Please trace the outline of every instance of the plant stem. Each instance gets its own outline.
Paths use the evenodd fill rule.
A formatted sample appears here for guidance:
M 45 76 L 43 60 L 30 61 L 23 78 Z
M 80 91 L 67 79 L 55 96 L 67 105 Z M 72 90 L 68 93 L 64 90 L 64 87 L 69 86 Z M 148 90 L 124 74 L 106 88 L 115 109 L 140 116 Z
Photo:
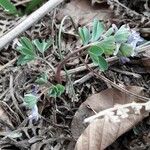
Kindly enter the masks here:
M 67 62 L 69 58 L 82 51 L 97 43 L 98 42 L 94 43 L 91 43 L 76 50 L 71 53 L 68 54 L 58 65 L 56 72 L 55 78 L 58 83 L 61 83 L 61 76 L 60 75 L 61 69 L 66 62 Z

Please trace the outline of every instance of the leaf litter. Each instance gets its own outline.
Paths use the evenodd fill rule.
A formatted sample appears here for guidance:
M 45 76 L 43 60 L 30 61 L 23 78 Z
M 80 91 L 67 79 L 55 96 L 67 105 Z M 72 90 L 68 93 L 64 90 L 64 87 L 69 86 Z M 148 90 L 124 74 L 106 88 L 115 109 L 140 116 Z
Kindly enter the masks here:
M 148 122 L 143 121 L 139 126 L 134 126 L 146 116 L 141 113 L 139 116 L 130 113 L 129 118 L 123 119 L 124 126 L 120 123 L 113 123 L 103 118 L 95 120 L 90 124 L 83 123 L 85 118 L 89 117 L 100 111 L 105 110 L 114 106 L 114 104 L 122 104 L 131 102 L 136 99 L 115 89 L 106 89 L 108 85 L 95 77 L 92 77 L 84 82 L 80 85 L 74 85 L 75 93 L 78 98 L 78 101 L 74 102 L 72 98 L 73 93 L 69 91 L 60 98 L 58 98 L 56 102 L 55 100 L 42 93 L 47 90 L 43 87 L 38 87 L 34 82 L 40 74 L 42 72 L 47 72 L 49 77 L 48 79 L 52 84 L 54 80 L 54 74 L 48 70 L 48 66 L 40 61 L 35 61 L 25 66 L 16 66 L 16 64 L 11 64 L 0 72 L 0 99 L 6 103 L 5 110 L 2 110 L 4 121 L 7 119 L 7 123 L 14 126 L 9 132 L 1 132 L 0 141 L 0 149 L 7 149 L 8 147 L 11 149 L 46 149 L 44 150 L 53 149 L 64 149 L 73 150 L 75 147 L 75 143 L 77 139 L 76 149 L 81 148 L 85 144 L 85 149 L 87 141 L 92 147 L 92 149 L 98 149 L 106 147 L 116 140 L 116 143 L 112 144 L 110 150 L 114 146 L 116 150 L 119 149 L 119 142 L 123 144 L 126 140 L 125 147 L 120 149 L 138 149 L 139 140 L 144 140 L 143 149 L 148 147 L 148 129 L 142 129 L 146 126 L 149 127 Z M 144 31 L 144 35 L 149 38 L 148 31 L 149 27 L 146 20 L 143 24 L 142 20 L 143 15 L 139 20 L 132 16 L 132 12 L 115 2 L 117 1 L 111 1 L 112 10 L 111 11 L 105 1 L 97 0 L 88 1 L 84 0 L 83 1 L 76 0 L 65 3 L 65 5 L 60 7 L 59 11 L 56 10 L 46 16 L 39 22 L 22 34 L 32 39 L 48 39 L 49 35 L 56 36 L 55 31 L 57 32 L 59 28 L 61 20 L 65 15 L 71 15 L 77 26 L 90 25 L 95 17 L 105 22 L 107 27 L 113 23 L 120 25 L 128 22 L 133 27 L 138 27 L 139 31 Z M 149 66 L 148 53 L 145 53 L 146 60 L 142 60 L 141 56 L 133 61 L 123 65 L 118 62 L 112 66 L 116 67 L 121 70 L 142 74 L 142 78 L 138 79 L 128 74 L 119 73 L 110 69 L 104 73 L 106 77 L 118 84 L 127 85 L 131 88 L 131 85 L 135 85 L 131 91 L 139 95 L 144 86 L 146 94 L 145 96 L 150 97 L 150 86 L 148 70 Z M 37 104 L 39 109 L 40 118 L 39 122 L 31 122 L 28 120 L 29 110 L 23 106 L 23 95 L 32 91 L 34 91 L 41 96 Z M 63 33 L 62 40 L 64 55 L 79 45 L 79 41 L 76 40 L 76 36 L 70 28 L 70 24 L 66 22 L 63 29 L 69 29 Z M 14 102 L 9 92 L 9 80 L 10 74 L 13 75 L 14 81 L 14 93 L 21 111 L 25 116 L 24 120 L 18 113 L 18 112 L 14 106 Z M 9 49 L 1 51 L 0 64 L 2 66 L 18 55 L 16 51 L 12 50 L 11 45 Z M 1 26 L 2 30 L 1 35 L 10 29 L 18 22 L 12 17 L 1 13 L 4 19 Z M 50 62 L 56 67 L 59 62 L 59 57 L 57 57 L 57 45 L 53 45 L 46 54 L 49 62 Z M 71 78 L 73 82 L 85 76 L 89 71 L 83 71 L 72 75 Z M 78 61 L 74 63 L 71 59 L 66 66 L 68 69 L 82 66 L 81 62 L 76 58 Z M 137 11 L 134 7 L 138 2 L 136 1 L 132 7 L 125 1 L 119 1 L 125 6 Z M 116 139 L 122 139 L 121 135 L 125 132 L 130 135 L 130 141 L 127 135 L 123 135 L 124 140 L 118 142 Z M 120 14 L 124 15 L 114 16 L 114 12 Z M 3 131 L 7 130 L 1 123 Z M 102 126 L 104 119 L 105 121 L 105 127 Z M 14 0 L 15 4 L 19 2 L 19 0 Z M 144 3 L 141 7 L 139 14 L 143 8 Z M 131 128 L 133 128 L 130 132 L 126 132 Z M 73 83 L 68 81 L 69 86 Z M 83 136 L 83 143 L 80 143 L 82 138 Z M 142 128 L 138 127 L 142 124 Z M 103 132 L 99 132 L 104 128 Z M 102 141 L 100 145 L 99 139 Z M 139 71 L 136 67 L 141 69 Z M 8 112 L 8 116 L 7 116 L 6 111 Z M 91 134 L 90 138 L 87 137 Z M 20 18 L 14 18 L 19 20 Z

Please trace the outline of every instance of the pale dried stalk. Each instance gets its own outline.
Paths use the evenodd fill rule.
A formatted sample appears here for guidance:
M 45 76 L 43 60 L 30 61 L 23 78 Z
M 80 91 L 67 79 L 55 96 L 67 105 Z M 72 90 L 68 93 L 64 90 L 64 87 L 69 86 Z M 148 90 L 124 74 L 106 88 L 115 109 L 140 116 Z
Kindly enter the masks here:
M 113 112 L 119 109 L 127 108 L 132 107 L 130 108 L 135 107 L 141 106 L 144 107 L 150 107 L 150 101 L 143 103 L 135 103 L 135 102 L 122 105 L 117 105 L 112 108 L 107 109 L 100 112 L 92 116 L 85 119 L 84 118 L 84 123 L 92 122 L 94 120 L 100 117 L 102 117 L 106 115 L 110 112 Z M 146 108 L 145 110 L 147 111 Z
M 23 21 L 10 31 L 0 38 L 0 50 L 10 42 L 23 32 L 27 30 L 29 28 L 35 23 L 39 20 L 49 12 L 65 0 L 50 0 L 47 2 L 42 6 L 30 15 Z

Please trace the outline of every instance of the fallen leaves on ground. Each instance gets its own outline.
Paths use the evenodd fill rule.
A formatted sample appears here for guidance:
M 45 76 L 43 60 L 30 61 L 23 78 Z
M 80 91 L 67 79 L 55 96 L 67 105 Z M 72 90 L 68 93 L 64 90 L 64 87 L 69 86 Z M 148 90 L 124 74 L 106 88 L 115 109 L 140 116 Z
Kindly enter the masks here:
M 85 25 L 88 24 L 93 21 L 93 20 L 95 17 L 101 20 L 105 20 L 104 21 L 110 18 L 111 14 L 112 16 L 111 10 L 107 9 L 109 8 L 103 5 L 103 4 L 95 6 L 92 6 L 90 1 L 88 0 L 74 0 L 70 2 L 65 5 L 63 9 L 62 8 L 57 16 L 58 20 L 62 20 L 62 18 L 66 15 L 68 15 L 72 17 L 76 24 L 77 23 L 81 25 Z
M 121 135 L 126 132 L 130 129 L 136 124 L 144 118 L 147 114 L 139 114 L 141 115 L 130 114 L 128 118 L 122 119 L 121 122 L 112 122 L 108 120 L 104 117 L 104 118 L 94 120 L 91 124 L 87 125 L 89 126 L 83 124 L 83 120 L 88 117 L 94 114 L 93 112 L 99 112 L 106 109 L 113 107 L 116 104 L 125 104 L 130 103 L 134 101 L 138 101 L 140 100 L 132 96 L 113 88 L 110 89 L 107 89 L 97 94 L 95 94 L 91 96 L 83 103 L 81 105 L 79 109 L 76 113 L 72 122 L 72 128 L 71 130 L 74 138 L 76 139 L 78 138 L 76 145 L 75 150 L 102 150 L 104 149 L 111 144 Z M 139 95 L 141 95 L 144 88 L 135 86 L 128 86 L 130 87 L 126 87 L 126 89 Z

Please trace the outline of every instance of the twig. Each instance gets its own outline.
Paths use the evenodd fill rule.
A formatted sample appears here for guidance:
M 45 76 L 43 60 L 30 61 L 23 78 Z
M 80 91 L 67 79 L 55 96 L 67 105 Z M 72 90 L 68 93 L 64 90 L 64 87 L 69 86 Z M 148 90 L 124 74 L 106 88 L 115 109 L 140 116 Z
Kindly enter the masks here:
M 81 78 L 73 82 L 75 83 L 73 83 L 74 85 L 78 84 L 79 85 L 84 83 L 92 77 L 95 75 L 91 72 L 87 74 Z
M 105 77 L 101 74 L 99 74 L 96 72 L 85 63 L 84 63 L 88 69 L 92 72 L 93 72 L 93 74 L 97 76 L 97 77 L 110 84 L 115 88 L 121 91 L 126 93 L 127 94 L 131 95 L 140 99 L 145 102 L 150 100 L 150 98 L 149 98 L 142 96 L 136 94 L 127 90 L 120 86 L 116 84 L 107 78 Z
M 141 75 L 136 73 L 134 73 L 127 71 L 121 70 L 116 68 L 112 68 L 110 69 L 119 73 L 127 75 L 132 76 L 136 78 L 141 78 Z
M 25 31 L 44 16 L 58 5 L 64 1 L 65 0 L 50 0 L 47 2 L 42 6 L 30 15 L 23 21 L 10 31 L 0 38 L 0 50 L 10 42 L 14 39 L 20 34 Z
M 12 64 L 16 61 L 18 57 L 15 57 L 15 58 L 9 61 L 9 62 L 2 66 L 0 66 L 0 71 L 1 71 Z
M 32 0 L 23 0 L 25 1 L 16 2 L 18 3 L 14 4 L 16 6 L 23 5 L 31 1 Z
M 140 106 L 144 107 L 142 106 L 147 107 L 145 106 L 150 104 L 149 102 L 143 103 L 138 103 L 132 102 L 134 103 L 123 104 L 125 105 L 120 105 L 107 109 L 100 112 L 92 116 L 85 119 L 84 118 L 84 123 L 90 122 L 97 118 L 107 115 L 109 112 L 113 112 L 119 109 L 121 109 L 129 107 L 136 107 Z
M 0 124 L 4 125 L 2 126 L 7 126 L 10 130 L 14 130 L 15 128 L 13 126 L 9 124 L 5 121 L 1 119 L 0 120 Z

